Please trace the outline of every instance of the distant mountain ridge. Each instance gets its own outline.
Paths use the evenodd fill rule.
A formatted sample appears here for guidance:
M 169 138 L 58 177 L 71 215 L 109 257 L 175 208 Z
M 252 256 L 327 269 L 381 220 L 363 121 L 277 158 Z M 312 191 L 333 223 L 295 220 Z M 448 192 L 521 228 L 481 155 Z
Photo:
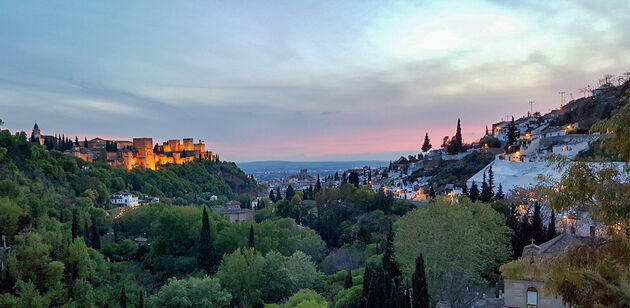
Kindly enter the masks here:
M 309 174 L 323 176 L 340 171 L 357 168 L 361 168 L 365 166 L 372 167 L 386 166 L 390 163 L 388 161 L 372 160 L 358 160 L 354 161 L 268 161 L 262 161 L 244 162 L 236 163 L 238 167 L 248 174 L 252 174 L 258 179 L 280 178 L 299 173 L 299 169 L 307 169 Z

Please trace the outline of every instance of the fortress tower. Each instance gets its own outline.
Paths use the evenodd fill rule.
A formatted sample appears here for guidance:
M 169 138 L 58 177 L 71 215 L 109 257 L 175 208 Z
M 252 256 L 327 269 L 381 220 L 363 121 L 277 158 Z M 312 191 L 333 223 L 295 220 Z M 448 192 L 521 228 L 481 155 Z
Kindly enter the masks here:
M 155 158 L 153 150 L 153 145 L 152 138 L 133 138 L 133 144 L 134 148 L 138 151 L 137 154 L 137 159 L 136 164 L 145 168 L 155 170 Z

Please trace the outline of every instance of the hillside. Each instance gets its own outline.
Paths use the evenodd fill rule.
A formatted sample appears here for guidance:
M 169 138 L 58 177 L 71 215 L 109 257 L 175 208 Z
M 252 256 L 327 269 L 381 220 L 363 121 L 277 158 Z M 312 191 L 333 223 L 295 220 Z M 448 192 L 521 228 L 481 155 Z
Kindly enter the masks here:
M 130 172 L 112 168 L 104 164 L 87 162 L 57 151 L 48 151 L 42 146 L 27 142 L 24 135 L 12 136 L 7 130 L 0 132 L 0 161 L 0 177 L 3 187 L 41 194 L 60 200 L 71 200 L 77 197 L 94 194 L 96 204 L 104 204 L 110 194 L 122 190 L 127 190 L 145 194 L 180 203 L 202 203 L 209 194 L 229 196 L 241 193 L 255 193 L 257 189 L 255 181 L 249 178 L 232 162 L 197 161 L 183 165 L 167 166 L 156 171 L 137 169 Z
M 579 123 L 580 130 L 588 131 L 592 125 L 603 119 L 608 119 L 614 111 L 619 110 L 628 103 L 624 98 L 627 94 L 626 92 L 630 90 L 630 81 L 627 81 L 621 85 L 602 88 L 600 93 L 594 96 L 576 99 L 571 101 L 562 108 L 557 118 L 553 121 L 553 125 L 566 125 L 572 123 Z

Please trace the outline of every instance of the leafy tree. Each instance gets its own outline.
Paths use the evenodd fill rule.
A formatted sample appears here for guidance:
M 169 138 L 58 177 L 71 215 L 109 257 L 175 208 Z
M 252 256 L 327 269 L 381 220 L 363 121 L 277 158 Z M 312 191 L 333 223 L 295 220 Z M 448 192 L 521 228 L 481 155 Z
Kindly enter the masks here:
M 321 295 L 312 290 L 308 289 L 302 289 L 292 296 L 288 298 L 287 302 L 281 305 L 282 308 L 302 308 L 300 307 L 309 308 L 327 308 L 328 304 L 325 298 Z
M 216 267 L 220 262 L 220 260 L 215 249 L 211 233 L 208 214 L 204 205 L 202 217 L 202 227 L 200 232 L 199 239 L 197 261 L 199 267 L 204 270 L 209 274 L 214 273 Z
M 248 248 L 251 249 L 255 249 L 255 245 L 254 230 L 253 225 L 254 224 L 250 225 L 249 239 L 248 244 Z
M 335 303 L 334 308 L 360 308 L 362 303 L 362 299 L 363 287 L 362 285 L 358 285 L 350 288 L 351 289 L 346 289 L 339 291 L 335 297 Z
M 422 146 L 421 149 L 422 151 L 426 153 L 427 152 L 432 148 L 428 134 L 428 131 L 425 135 L 424 141 Z
M 221 285 L 219 279 L 207 276 L 201 277 L 191 277 L 184 279 L 171 278 L 166 285 L 162 287 L 152 301 L 160 307 L 217 307 L 229 307 L 232 297 Z
M 477 201 L 479 198 L 479 190 L 475 182 L 473 181 L 469 192 L 469 196 L 471 200 L 473 203 Z
M 404 273 L 412 274 L 415 260 L 422 251 L 424 260 L 429 293 L 434 301 L 446 301 L 453 307 L 470 306 L 476 297 L 476 293 L 483 285 L 497 283 L 501 278 L 496 274 L 499 266 L 507 260 L 509 254 L 508 243 L 509 230 L 505 225 L 504 218 L 487 204 L 472 203 L 464 199 L 458 204 L 452 205 L 447 202 L 437 202 L 410 212 L 397 221 L 397 231 L 394 243 L 399 261 Z
M 412 276 L 412 307 L 417 308 L 430 308 L 430 303 L 427 282 L 425 274 L 424 264 L 424 260 L 421 252 L 416 259 L 415 268 L 414 272 Z

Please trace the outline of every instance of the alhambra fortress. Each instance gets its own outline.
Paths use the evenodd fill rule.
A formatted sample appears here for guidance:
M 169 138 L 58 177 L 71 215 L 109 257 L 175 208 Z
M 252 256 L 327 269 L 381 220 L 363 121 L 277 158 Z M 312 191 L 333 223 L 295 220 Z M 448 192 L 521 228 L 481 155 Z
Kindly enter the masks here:
M 196 144 L 192 138 L 185 138 L 181 141 L 176 139 L 166 141 L 162 145 L 154 144 L 152 138 L 135 138 L 131 141 L 115 140 L 107 140 L 100 138 L 96 138 L 89 140 L 79 141 L 76 137 L 74 142 L 64 136 L 58 136 L 42 135 L 37 123 L 34 124 L 30 140 L 49 147 L 57 147 L 67 153 L 86 161 L 104 161 L 114 167 L 130 170 L 136 168 L 155 169 L 168 164 L 182 164 L 196 160 L 209 160 L 213 161 L 217 158 L 212 151 L 206 151 L 205 144 L 200 140 Z

